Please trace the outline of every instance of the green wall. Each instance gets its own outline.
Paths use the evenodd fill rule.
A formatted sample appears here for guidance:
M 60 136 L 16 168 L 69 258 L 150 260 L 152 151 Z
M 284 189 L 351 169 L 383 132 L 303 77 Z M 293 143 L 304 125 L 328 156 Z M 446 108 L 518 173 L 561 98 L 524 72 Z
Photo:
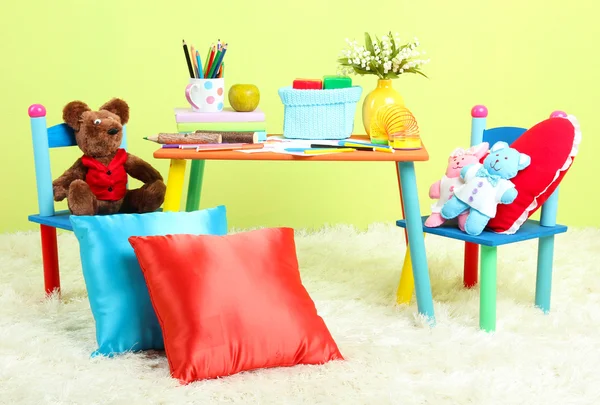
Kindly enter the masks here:
M 172 0 L 167 2 L 149 1 L 53 2 L 36 0 L 11 4 L 12 11 L 4 10 L 0 19 L 2 65 L 0 108 L 3 123 L 1 168 L 4 188 L 0 218 L 0 232 L 32 229 L 25 216 L 37 212 L 33 165 L 27 108 L 32 102 L 46 105 L 50 124 L 60 122 L 61 109 L 69 100 L 80 99 L 96 108 L 113 96 L 123 97 L 131 106 L 131 120 L 128 129 L 130 151 L 154 164 L 166 177 L 169 163 L 151 159 L 155 146 L 141 138 L 158 132 L 175 131 L 173 108 L 187 105 L 184 96 L 187 74 L 180 41 L 184 38 L 204 51 L 217 37 L 228 42 L 226 84 L 255 83 L 262 92 L 261 107 L 267 114 L 269 132 L 281 132 L 284 111 L 276 91 L 298 77 L 318 77 L 336 72 L 335 62 L 347 36 L 362 41 L 364 30 L 378 35 L 390 30 L 399 32 L 404 39 L 417 36 L 432 61 L 424 68 L 430 79 L 414 76 L 401 77 L 393 83 L 417 118 L 432 160 L 417 165 L 422 211 L 429 210 L 428 188 L 443 172 L 447 155 L 454 147 L 469 145 L 471 106 L 485 103 L 490 110 L 489 125 L 531 126 L 557 108 L 578 116 L 583 134 L 581 152 L 561 188 L 559 221 L 575 226 L 600 225 L 600 215 L 585 210 L 600 205 L 598 189 L 586 186 L 600 167 L 593 153 L 600 145 L 600 125 L 595 118 L 599 91 L 597 43 L 600 33 L 597 20 L 600 4 L 590 1 L 429 1 L 382 0 L 374 3 L 341 1 L 222 1 L 213 3 Z M 296 227 L 317 227 L 327 223 L 352 223 L 362 228 L 372 222 L 396 220 L 400 213 L 395 173 L 392 163 L 208 162 L 202 207 L 226 204 L 231 224 L 237 227 L 286 225 Z M 53 177 L 57 177 L 80 155 L 76 149 L 53 152 Z M 354 78 L 366 93 L 375 86 L 375 77 Z M 356 130 L 363 130 L 357 108 Z

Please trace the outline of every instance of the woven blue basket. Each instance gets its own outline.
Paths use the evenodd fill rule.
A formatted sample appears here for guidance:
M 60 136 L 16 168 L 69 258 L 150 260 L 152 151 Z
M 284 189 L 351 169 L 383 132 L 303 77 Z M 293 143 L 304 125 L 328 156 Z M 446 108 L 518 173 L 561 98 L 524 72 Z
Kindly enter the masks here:
M 278 92 L 284 107 L 284 115 L 283 136 L 287 138 L 302 139 L 346 139 L 352 135 L 357 102 L 358 102 L 363 91 L 359 85 L 347 88 L 319 90 L 300 90 L 289 87 L 280 88 Z

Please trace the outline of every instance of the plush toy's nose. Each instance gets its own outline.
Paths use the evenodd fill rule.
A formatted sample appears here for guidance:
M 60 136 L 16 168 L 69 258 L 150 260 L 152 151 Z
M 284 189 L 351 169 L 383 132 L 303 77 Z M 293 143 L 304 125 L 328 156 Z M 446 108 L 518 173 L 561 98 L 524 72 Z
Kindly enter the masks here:
M 114 135 L 118 133 L 119 132 L 118 128 L 111 128 L 106 132 L 110 135 Z

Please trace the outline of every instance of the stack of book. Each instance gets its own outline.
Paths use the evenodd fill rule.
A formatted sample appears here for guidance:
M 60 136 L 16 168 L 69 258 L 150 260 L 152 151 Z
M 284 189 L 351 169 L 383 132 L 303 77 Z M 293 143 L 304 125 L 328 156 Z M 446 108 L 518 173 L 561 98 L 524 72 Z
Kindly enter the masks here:
M 225 107 L 222 111 L 213 113 L 199 112 L 195 112 L 190 108 L 175 108 L 175 116 L 178 133 L 187 133 L 199 131 L 204 132 L 219 133 L 238 132 L 256 133 L 258 142 L 262 142 L 266 141 L 266 124 L 264 112 L 258 108 L 251 112 L 238 112 L 229 107 Z

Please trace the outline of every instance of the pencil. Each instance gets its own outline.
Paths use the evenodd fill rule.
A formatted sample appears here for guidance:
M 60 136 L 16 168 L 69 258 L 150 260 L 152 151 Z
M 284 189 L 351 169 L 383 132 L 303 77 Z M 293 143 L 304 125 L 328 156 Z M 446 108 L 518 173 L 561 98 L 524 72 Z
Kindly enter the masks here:
M 195 78 L 199 78 L 198 68 L 197 63 L 197 59 L 196 61 L 195 54 L 196 52 L 194 46 L 190 45 L 190 55 L 194 72 L 194 76 Z
M 190 61 L 190 56 L 188 50 L 187 44 L 186 44 L 185 40 L 182 40 L 183 44 L 183 48 L 187 64 L 189 72 L 191 78 L 195 78 L 194 72 L 192 66 L 191 59 Z
M 342 149 L 346 148 L 353 149 L 360 151 L 375 151 L 375 148 L 366 146 L 365 147 L 353 146 L 341 146 L 322 144 L 311 144 L 310 147 L 316 149 Z
M 213 43 L 209 58 L 207 69 L 205 70 L 206 74 L 206 78 L 211 78 L 209 74 L 210 71 L 213 66 L 215 55 L 215 46 Z
M 213 70 L 211 67 L 211 73 L 210 77 L 212 78 L 216 77 L 216 73 L 217 74 L 224 57 L 225 54 L 227 50 L 228 44 L 226 44 L 222 47 L 222 51 L 220 52 L 218 60 L 216 60 L 214 64 L 215 69 Z
M 207 78 L 214 78 L 219 68 L 221 57 L 222 53 L 223 54 L 224 50 L 223 49 L 221 50 L 217 50 L 212 64 L 211 65 Z
M 224 63 L 222 63 L 220 67 L 219 72 L 217 76 L 218 78 L 222 78 L 223 77 Z
M 197 153 L 198 152 L 202 152 L 225 151 L 242 150 L 251 149 L 260 149 L 264 148 L 264 144 L 243 144 L 245 145 L 237 146 L 232 146 L 234 147 L 227 145 L 226 147 L 225 145 L 221 148 L 217 147 L 213 148 L 204 148 L 200 147 L 196 148 Z
M 206 73 L 208 73 L 209 61 L 209 59 L 211 54 L 212 48 L 212 43 L 208 50 L 207 56 L 205 60 L 204 71 Z
M 196 62 L 198 69 L 198 78 L 203 78 L 204 76 L 202 68 L 202 65 L 199 52 L 200 51 L 196 50 Z
M 345 148 L 341 148 L 339 149 L 320 149 L 306 150 L 305 149 L 304 154 L 313 155 L 319 154 L 338 153 L 349 152 L 353 152 L 357 149 Z

